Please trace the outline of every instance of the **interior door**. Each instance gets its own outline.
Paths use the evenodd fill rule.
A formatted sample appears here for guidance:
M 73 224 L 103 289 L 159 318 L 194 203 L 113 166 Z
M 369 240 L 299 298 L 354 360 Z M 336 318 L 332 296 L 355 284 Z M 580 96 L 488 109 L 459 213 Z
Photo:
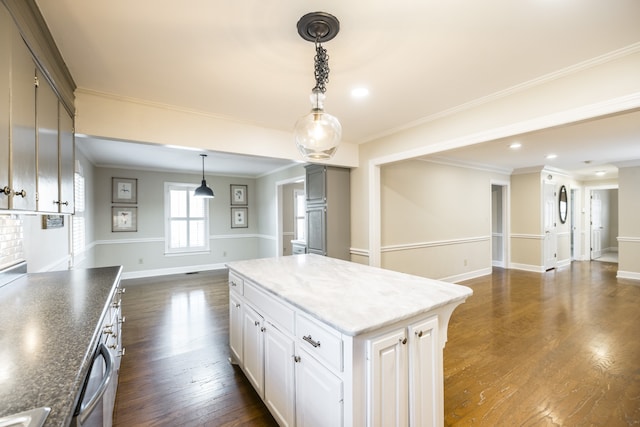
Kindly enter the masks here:
M 557 245 L 556 222 L 556 195 L 554 183 L 544 182 L 544 210 L 543 214 L 544 242 L 544 267 L 546 271 L 557 267 Z
M 591 195 L 591 259 L 596 259 L 602 257 L 602 231 L 603 227 L 602 222 L 602 201 L 599 193 L 594 191 Z

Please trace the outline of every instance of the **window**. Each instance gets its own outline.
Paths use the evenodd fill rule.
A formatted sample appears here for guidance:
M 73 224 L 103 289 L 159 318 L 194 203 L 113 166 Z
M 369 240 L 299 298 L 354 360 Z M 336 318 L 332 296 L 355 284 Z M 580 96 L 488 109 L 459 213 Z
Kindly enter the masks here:
M 305 240 L 305 218 L 306 214 L 305 209 L 305 194 L 304 190 L 296 189 L 294 192 L 294 218 L 295 223 L 294 238 L 296 240 Z
M 71 216 L 72 228 L 72 250 L 74 257 L 78 257 L 85 252 L 86 238 L 85 205 L 85 180 L 82 167 L 78 161 L 76 161 L 76 170 L 74 174 L 74 192 L 75 214 Z
M 177 183 L 165 183 L 165 216 L 166 220 L 165 233 L 165 253 L 188 253 L 209 251 L 209 238 L 208 199 L 197 198 L 192 195 L 197 185 Z

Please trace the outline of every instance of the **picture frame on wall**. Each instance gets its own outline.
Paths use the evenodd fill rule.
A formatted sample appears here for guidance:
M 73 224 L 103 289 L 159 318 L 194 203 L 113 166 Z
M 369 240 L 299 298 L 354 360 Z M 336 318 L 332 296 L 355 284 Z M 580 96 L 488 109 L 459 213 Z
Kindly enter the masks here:
M 122 178 L 112 177 L 112 203 L 129 203 L 133 204 L 137 203 L 137 179 L 126 178 Z
M 42 215 L 42 229 L 47 229 L 60 228 L 64 227 L 64 215 Z
M 248 207 L 232 207 L 231 210 L 231 228 L 248 228 Z
M 248 189 L 247 185 L 242 185 L 230 184 L 231 200 L 231 205 L 247 205 L 248 195 Z
M 112 210 L 112 232 L 133 232 L 137 231 L 137 207 L 125 207 L 115 206 L 111 208 Z

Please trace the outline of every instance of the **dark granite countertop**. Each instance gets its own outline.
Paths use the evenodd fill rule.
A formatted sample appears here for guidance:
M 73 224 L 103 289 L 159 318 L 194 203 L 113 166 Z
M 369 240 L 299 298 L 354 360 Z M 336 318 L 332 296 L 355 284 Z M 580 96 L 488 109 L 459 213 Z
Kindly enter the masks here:
M 0 417 L 44 406 L 52 408 L 44 426 L 67 426 L 71 420 L 75 400 L 91 364 L 91 359 L 99 340 L 99 327 L 119 282 L 122 266 L 90 269 L 28 274 L 0 287 Z

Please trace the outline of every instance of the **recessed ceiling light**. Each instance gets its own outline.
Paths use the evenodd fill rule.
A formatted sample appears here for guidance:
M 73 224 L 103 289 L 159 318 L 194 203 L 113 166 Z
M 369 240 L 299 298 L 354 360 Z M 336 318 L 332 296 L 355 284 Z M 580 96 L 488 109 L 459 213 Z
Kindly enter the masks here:
M 546 157 L 546 159 L 550 160 L 553 159 L 557 158 L 557 155 L 555 154 L 548 154 Z
M 368 96 L 369 94 L 369 90 L 365 87 L 356 87 L 358 88 L 354 88 L 351 92 L 351 96 L 355 98 L 363 98 Z
M 599 176 L 603 176 L 607 173 L 604 171 L 597 171 L 596 170 L 595 175 Z
M 519 142 L 515 142 L 509 145 L 510 150 L 511 149 L 518 149 L 522 147 L 522 144 Z

